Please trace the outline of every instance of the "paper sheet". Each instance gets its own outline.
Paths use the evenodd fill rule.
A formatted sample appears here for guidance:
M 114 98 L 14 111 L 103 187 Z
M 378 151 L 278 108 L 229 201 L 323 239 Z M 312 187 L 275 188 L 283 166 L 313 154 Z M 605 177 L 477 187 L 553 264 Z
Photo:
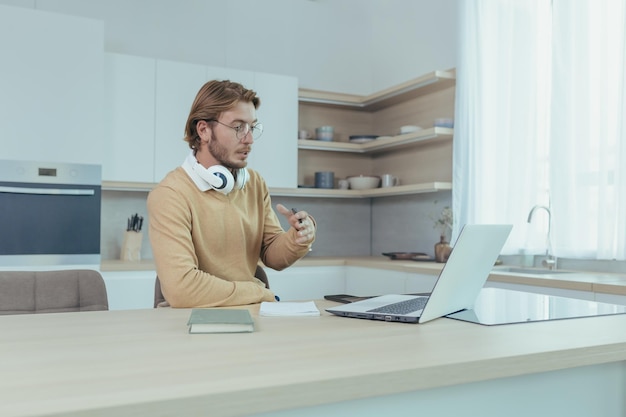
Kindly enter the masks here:
M 313 301 L 309 301 L 307 302 L 262 302 L 259 313 L 262 316 L 320 316 L 320 312 Z

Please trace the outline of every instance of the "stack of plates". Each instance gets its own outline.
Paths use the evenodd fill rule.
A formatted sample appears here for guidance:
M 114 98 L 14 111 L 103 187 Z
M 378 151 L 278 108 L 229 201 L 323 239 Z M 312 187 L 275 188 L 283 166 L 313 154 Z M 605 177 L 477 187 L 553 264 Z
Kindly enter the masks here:
M 378 136 L 376 135 L 352 135 L 350 136 L 349 137 L 349 142 L 352 143 L 364 143 L 369 142 L 378 138 Z
M 400 130 L 399 134 L 403 135 L 406 134 L 413 133 L 422 130 L 422 127 L 415 125 L 405 125 L 400 128 Z

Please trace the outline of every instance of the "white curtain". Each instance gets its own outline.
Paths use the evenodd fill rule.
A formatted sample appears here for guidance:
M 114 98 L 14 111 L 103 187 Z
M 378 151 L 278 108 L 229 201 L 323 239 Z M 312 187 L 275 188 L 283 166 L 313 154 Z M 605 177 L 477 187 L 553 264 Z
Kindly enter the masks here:
M 551 194 L 554 214 L 553 218 L 554 246 L 559 256 L 582 258 L 613 259 L 626 259 L 626 140 L 625 130 L 626 109 L 624 105 L 625 69 L 624 2 L 619 0 L 555 0 L 553 7 L 553 30 L 552 119 L 550 159 Z
M 546 140 L 549 129 L 546 118 L 549 108 L 549 91 L 548 84 L 550 69 L 539 62 L 549 62 L 549 47 L 545 41 L 549 27 L 549 2 L 536 0 L 476 0 L 460 2 L 461 20 L 455 118 L 453 198 L 453 210 L 455 214 L 455 234 L 464 223 L 514 223 L 514 228 L 503 252 L 512 253 L 526 246 L 526 220 L 530 209 L 536 204 L 547 204 L 546 192 L 530 185 L 540 184 L 546 175 L 538 169 L 534 161 Z
M 474 0 L 460 2 L 459 58 L 457 69 L 457 91 L 455 116 L 453 209 L 455 214 L 454 236 L 465 223 L 513 223 L 514 228 L 503 253 L 539 253 L 547 250 L 548 210 L 536 210 L 530 225 L 527 221 L 532 206 L 539 205 L 551 208 L 552 246 L 557 256 L 625 259 L 626 177 L 618 162 L 624 161 L 624 88 L 624 10 L 622 0 Z

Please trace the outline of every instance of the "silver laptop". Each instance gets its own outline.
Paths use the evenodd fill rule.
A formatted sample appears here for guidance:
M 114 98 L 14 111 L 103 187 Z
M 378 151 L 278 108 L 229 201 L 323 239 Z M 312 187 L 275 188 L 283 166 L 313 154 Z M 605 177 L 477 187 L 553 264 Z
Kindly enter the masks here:
M 401 295 L 399 294 L 385 295 L 330 308 L 325 310 L 333 314 L 346 317 L 412 323 L 422 323 L 466 309 L 472 308 L 493 267 L 498 256 L 512 229 L 512 225 L 464 225 L 449 258 L 440 273 L 430 296 Z

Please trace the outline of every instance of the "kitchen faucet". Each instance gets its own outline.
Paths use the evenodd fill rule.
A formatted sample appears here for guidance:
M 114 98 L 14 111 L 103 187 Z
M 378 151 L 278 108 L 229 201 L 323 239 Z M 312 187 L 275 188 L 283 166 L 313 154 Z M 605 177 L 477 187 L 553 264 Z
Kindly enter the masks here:
M 535 205 L 529 213 L 527 221 L 529 223 L 531 223 L 534 212 L 539 209 L 542 209 L 546 211 L 548 215 L 547 245 L 546 246 L 546 259 L 542 260 L 542 265 L 547 268 L 551 270 L 557 270 L 557 258 L 553 254 L 551 240 L 551 213 L 550 209 L 546 206 L 540 205 Z

